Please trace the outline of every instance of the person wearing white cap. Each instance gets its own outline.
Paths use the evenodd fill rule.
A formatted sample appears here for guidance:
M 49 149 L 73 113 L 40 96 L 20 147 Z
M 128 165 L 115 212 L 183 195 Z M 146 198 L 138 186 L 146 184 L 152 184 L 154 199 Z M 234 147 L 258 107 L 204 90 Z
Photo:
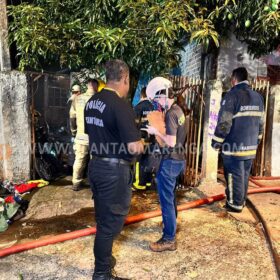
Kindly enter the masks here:
M 157 101 L 165 110 L 165 117 L 166 133 L 164 134 L 160 133 L 155 127 L 149 126 L 145 129 L 149 134 L 157 136 L 164 142 L 165 146 L 162 150 L 162 158 L 157 175 L 157 185 L 162 213 L 163 225 L 164 225 L 162 237 L 156 242 L 150 243 L 150 249 L 156 252 L 160 252 L 168 250 L 173 251 L 177 249 L 176 240 L 176 219 L 175 192 L 176 180 L 185 167 L 185 157 L 184 148 L 187 132 L 187 125 L 184 113 L 180 107 L 175 102 L 172 90 L 172 84 L 168 79 L 161 77 L 156 77 L 149 82 L 146 91 L 149 98 Z

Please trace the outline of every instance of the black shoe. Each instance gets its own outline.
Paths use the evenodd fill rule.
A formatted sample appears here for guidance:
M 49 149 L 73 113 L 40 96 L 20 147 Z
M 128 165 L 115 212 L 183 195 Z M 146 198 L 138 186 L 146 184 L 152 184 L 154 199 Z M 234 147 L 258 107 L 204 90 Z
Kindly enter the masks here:
M 112 270 L 116 265 L 116 258 L 113 256 L 111 256 L 111 264 L 110 265 Z
M 93 280 L 130 280 L 127 278 L 123 278 L 115 276 L 111 273 L 107 272 L 109 273 L 94 273 L 92 279 Z
M 226 204 L 222 207 L 228 212 L 237 213 L 241 213 L 242 211 L 242 209 L 238 210 L 240 209 L 236 209 L 227 204 Z

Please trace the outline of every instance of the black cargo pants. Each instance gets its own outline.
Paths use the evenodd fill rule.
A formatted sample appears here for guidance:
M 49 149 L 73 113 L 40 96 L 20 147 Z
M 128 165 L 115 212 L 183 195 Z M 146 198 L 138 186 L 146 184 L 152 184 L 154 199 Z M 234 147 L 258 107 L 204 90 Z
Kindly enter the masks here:
M 129 211 L 131 199 L 131 191 L 132 175 L 130 166 L 119 163 L 113 163 L 107 162 L 97 159 L 92 159 L 89 164 L 89 178 L 93 195 L 96 221 L 97 225 L 97 230 L 94 245 L 95 266 L 94 273 L 102 274 L 108 273 L 110 269 L 113 241 L 115 237 L 119 234 L 123 227 L 125 219 Z

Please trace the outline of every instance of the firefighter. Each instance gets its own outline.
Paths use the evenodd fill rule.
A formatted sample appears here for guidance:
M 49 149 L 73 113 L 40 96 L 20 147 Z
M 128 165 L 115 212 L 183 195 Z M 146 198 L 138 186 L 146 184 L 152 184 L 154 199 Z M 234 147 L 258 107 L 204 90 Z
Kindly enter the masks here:
M 249 177 L 253 160 L 256 156 L 257 148 L 262 138 L 263 128 L 264 105 L 262 96 L 250 88 L 248 82 L 248 74 L 246 68 L 241 67 L 236 69 L 232 73 L 231 80 L 232 88 L 221 101 L 221 106 L 218 117 L 218 121 L 212 141 L 212 147 L 221 152 L 223 161 L 225 178 L 227 183 L 226 188 L 226 203 L 225 207 L 228 212 L 241 212 L 245 205 L 247 194 Z
M 74 191 L 78 191 L 81 189 L 81 185 L 83 178 L 84 173 L 88 160 L 88 135 L 84 133 L 84 111 L 85 105 L 89 99 L 93 96 L 93 94 L 97 92 L 98 88 L 98 81 L 90 78 L 87 83 L 87 91 L 83 94 L 78 95 L 73 99 L 70 110 L 70 127 L 73 137 L 75 137 L 74 143 L 74 147 L 73 147 L 75 155 L 75 159 L 73 167 L 72 188 Z
M 154 180 L 154 176 L 153 172 L 147 171 L 146 168 L 146 164 L 147 158 L 150 154 L 141 154 L 135 164 L 134 171 L 135 179 L 133 183 L 133 190 L 144 190 L 151 187 Z M 154 104 L 151 100 L 147 98 L 146 91 L 146 87 L 143 87 L 141 91 L 141 97 L 140 101 L 134 108 L 136 116 L 136 122 L 139 129 L 145 128 L 148 124 L 148 120 L 147 115 L 153 111 L 157 110 Z M 143 141 L 150 144 L 155 142 L 155 137 L 149 137 L 146 131 L 141 131 L 141 137 Z
M 70 102 L 72 102 L 75 98 L 81 94 L 81 90 L 79 85 L 73 85 L 72 90 L 72 94 L 68 100 L 67 103 Z

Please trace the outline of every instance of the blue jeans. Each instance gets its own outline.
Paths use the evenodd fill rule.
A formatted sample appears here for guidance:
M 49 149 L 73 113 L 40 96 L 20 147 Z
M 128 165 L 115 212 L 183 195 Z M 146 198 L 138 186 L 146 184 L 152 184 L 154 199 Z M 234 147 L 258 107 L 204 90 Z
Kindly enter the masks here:
M 162 213 L 162 217 L 164 226 L 163 231 L 163 239 L 170 241 L 172 241 L 175 239 L 176 229 L 176 207 L 174 202 L 175 200 L 175 196 L 176 178 L 178 177 L 185 167 L 185 160 L 163 159 L 161 162 L 157 176 L 157 183 L 160 202 Z

